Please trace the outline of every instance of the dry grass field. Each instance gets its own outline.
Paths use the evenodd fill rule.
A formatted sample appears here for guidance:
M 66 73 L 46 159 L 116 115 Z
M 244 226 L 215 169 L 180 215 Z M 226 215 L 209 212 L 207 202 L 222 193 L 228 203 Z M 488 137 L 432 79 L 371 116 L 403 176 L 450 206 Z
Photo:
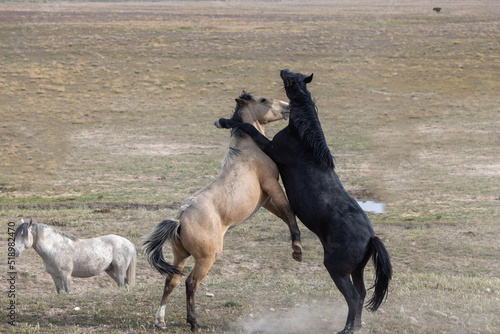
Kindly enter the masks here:
M 230 116 L 241 90 L 286 100 L 278 71 L 285 68 L 315 76 L 309 88 L 316 100 L 325 135 L 336 161 L 336 170 L 346 189 L 359 199 L 373 199 L 386 204 L 385 214 L 368 214 L 378 235 L 382 238 L 390 254 L 394 270 L 388 298 L 377 313 L 364 312 L 362 333 L 500 333 L 500 3 L 494 0 L 286 1 L 247 1 L 200 2 L 183 1 L 103 3 L 91 2 L 0 2 L 0 250 L 1 258 L 0 333 L 154 333 L 153 319 L 163 288 L 163 279 L 138 254 L 137 287 L 121 292 L 107 275 L 73 280 L 73 294 L 57 295 L 52 281 L 35 250 L 26 250 L 15 262 L 16 326 L 7 324 L 9 300 L 7 278 L 8 223 L 31 218 L 82 238 L 112 233 L 122 235 L 140 247 L 141 237 L 163 219 L 174 216 L 182 201 L 217 177 L 230 133 L 212 126 L 215 119 Z M 322 265 L 322 246 L 302 224 L 304 262 L 298 263 L 292 260 L 286 225 L 262 209 L 254 217 L 225 234 L 225 249 L 197 292 L 197 310 L 203 333 L 331 333 L 342 330 L 348 308 Z M 172 295 L 165 318 L 171 333 L 189 333 L 185 320 L 185 287 L 183 281 Z M 287 123 L 279 122 L 266 127 L 269 138 Z M 371 284 L 373 269 L 368 265 L 367 286 Z

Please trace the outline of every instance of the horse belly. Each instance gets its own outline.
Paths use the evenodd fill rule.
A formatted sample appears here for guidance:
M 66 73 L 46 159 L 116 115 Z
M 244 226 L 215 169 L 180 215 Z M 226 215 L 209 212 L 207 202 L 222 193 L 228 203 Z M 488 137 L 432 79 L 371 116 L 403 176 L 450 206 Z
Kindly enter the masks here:
M 331 172 L 324 173 L 313 168 L 302 168 L 298 170 L 292 170 L 288 173 L 282 173 L 282 177 L 290 204 L 298 218 L 310 229 L 318 235 L 317 231 L 322 234 L 328 233 L 324 229 L 334 229 L 330 234 L 340 234 L 335 232 L 343 225 L 351 226 L 354 230 L 347 234 L 374 234 L 370 223 L 364 212 L 343 187 L 335 173 Z
M 228 226 L 243 222 L 259 209 L 267 197 L 263 192 L 260 185 L 259 177 L 253 167 L 256 166 L 250 161 L 241 161 L 241 164 L 227 171 L 222 175 L 204 192 L 197 197 L 195 205 L 191 208 L 201 216 L 209 216 L 214 213 L 219 217 L 223 225 Z M 189 210 L 188 208 L 184 214 Z
M 72 276 L 77 277 L 82 277 L 82 278 L 95 276 L 107 269 L 113 260 L 113 254 L 112 249 L 98 242 L 90 244 L 86 247 L 78 251 L 75 251 L 73 258 L 73 269 Z
M 230 211 L 229 210 L 230 217 L 229 221 L 233 222 L 234 225 L 236 225 L 243 222 L 253 215 L 263 204 L 267 200 L 268 196 L 263 192 L 258 181 L 259 180 L 253 180 L 251 184 L 247 184 L 239 189 L 233 193 L 233 204 Z

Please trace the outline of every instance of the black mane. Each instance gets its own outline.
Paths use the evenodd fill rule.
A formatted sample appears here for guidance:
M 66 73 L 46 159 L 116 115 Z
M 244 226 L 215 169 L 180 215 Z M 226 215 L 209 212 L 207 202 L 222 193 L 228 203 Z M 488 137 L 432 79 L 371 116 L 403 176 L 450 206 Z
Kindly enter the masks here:
M 305 91 L 291 99 L 290 104 L 290 121 L 297 129 L 304 144 L 313 154 L 315 162 L 327 168 L 334 168 L 333 157 L 327 145 L 319 120 L 317 113 L 317 108 L 309 93 L 304 86 Z
M 236 106 L 233 115 L 232 114 L 231 120 L 233 120 L 237 122 L 243 123 L 242 114 L 241 116 L 242 108 L 243 107 L 240 103 L 236 102 Z M 251 93 L 248 93 L 244 91 L 243 90 L 238 99 L 249 101 L 253 101 L 255 99 L 254 98 Z M 241 129 L 237 128 L 233 128 L 232 133 L 235 137 L 239 137 L 240 138 L 244 136 L 245 134 Z

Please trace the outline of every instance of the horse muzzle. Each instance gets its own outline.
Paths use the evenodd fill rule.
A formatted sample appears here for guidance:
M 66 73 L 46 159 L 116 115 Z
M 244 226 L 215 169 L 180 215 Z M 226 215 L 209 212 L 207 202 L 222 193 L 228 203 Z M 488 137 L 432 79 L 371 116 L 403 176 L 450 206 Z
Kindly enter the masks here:
M 284 120 L 288 120 L 290 116 L 290 110 L 288 106 L 285 108 L 283 108 L 282 112 L 281 112 L 284 119 Z
M 21 252 L 24 250 L 22 249 L 14 248 L 15 257 L 19 257 Z

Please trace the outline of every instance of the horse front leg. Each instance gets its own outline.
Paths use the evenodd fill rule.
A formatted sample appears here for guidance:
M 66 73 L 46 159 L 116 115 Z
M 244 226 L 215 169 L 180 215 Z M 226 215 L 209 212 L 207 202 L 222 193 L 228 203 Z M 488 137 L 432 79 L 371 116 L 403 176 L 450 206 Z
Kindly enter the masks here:
M 62 292 L 64 288 L 63 283 L 61 277 L 57 276 L 53 274 L 51 274 L 51 276 L 56 287 L 56 290 L 58 294 Z
M 60 274 L 62 282 L 63 287 L 66 292 L 71 293 L 72 287 L 72 280 L 71 273 L 69 272 L 61 272 Z
M 281 187 L 277 181 L 271 177 L 261 184 L 262 189 L 271 197 L 271 200 L 264 204 L 264 208 L 265 208 L 283 220 L 289 228 L 292 242 L 292 249 L 293 251 L 292 256 L 295 261 L 302 262 L 302 247 L 300 235 L 300 230 L 299 230 L 295 215 Z

